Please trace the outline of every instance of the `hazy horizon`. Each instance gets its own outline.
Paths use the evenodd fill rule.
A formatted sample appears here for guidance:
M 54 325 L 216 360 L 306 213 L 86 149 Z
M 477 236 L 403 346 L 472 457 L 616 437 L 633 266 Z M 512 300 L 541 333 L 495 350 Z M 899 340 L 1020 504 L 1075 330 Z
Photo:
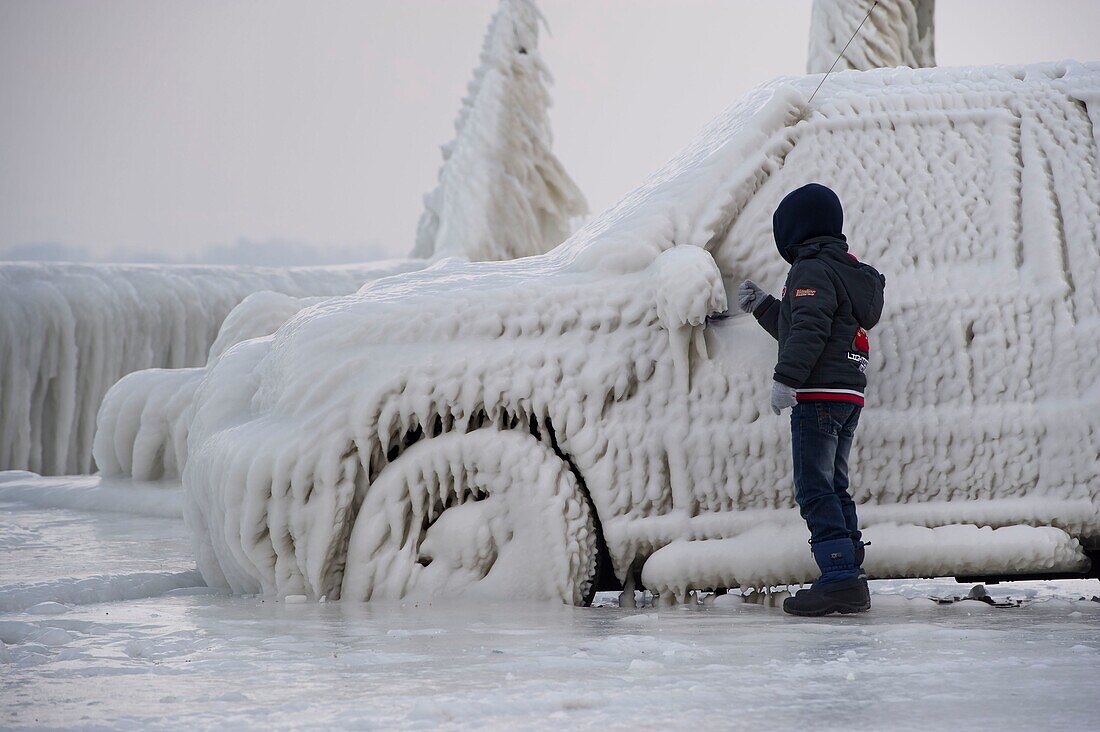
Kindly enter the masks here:
M 447 142 L 496 0 L 305 3 L 247 0 L 37 2 L 33 0 L 0 0 L 0 226 L 0 258 L 300 264 L 405 256 L 412 247 L 422 196 L 435 185 L 441 145 Z M 633 0 L 539 0 L 550 29 L 539 45 L 556 82 L 551 89 L 555 150 L 598 214 L 680 149 L 715 114 L 754 86 L 777 76 L 805 73 L 810 0 L 771 3 Z M 1100 59 L 1100 3 L 1071 0 L 1044 3 L 942 0 L 937 3 L 936 59 L 941 66 Z

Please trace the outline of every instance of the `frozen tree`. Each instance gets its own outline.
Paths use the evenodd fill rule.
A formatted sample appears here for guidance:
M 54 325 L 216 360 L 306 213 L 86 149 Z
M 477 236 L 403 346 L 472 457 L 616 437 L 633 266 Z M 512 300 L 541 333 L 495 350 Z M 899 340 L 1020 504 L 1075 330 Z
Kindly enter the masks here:
M 853 35 L 872 4 L 872 0 L 814 0 L 812 11 L 807 73 L 826 73 L 848 41 L 852 40 L 836 65 L 836 70 L 854 69 L 863 70 L 887 67 L 906 66 L 914 68 L 935 66 L 934 49 L 934 0 L 880 0 L 854 39 Z
M 551 102 L 547 88 L 550 75 L 537 47 L 541 16 L 533 0 L 502 0 L 489 26 L 477 67 L 455 124 L 456 138 L 442 148 L 444 161 L 436 188 L 425 196 L 425 207 L 418 228 L 413 257 L 463 256 L 472 260 L 500 260 L 542 253 L 562 242 L 570 232 L 570 219 L 585 214 L 588 208 L 582 194 L 553 153 L 548 109 Z

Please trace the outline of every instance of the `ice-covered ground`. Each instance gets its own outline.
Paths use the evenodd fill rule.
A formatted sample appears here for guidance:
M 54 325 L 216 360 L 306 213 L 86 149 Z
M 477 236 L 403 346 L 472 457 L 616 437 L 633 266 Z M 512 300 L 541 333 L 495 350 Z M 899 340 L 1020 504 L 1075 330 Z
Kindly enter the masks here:
M 1100 670 L 1100 603 L 1079 598 L 1100 595 L 1100 581 L 1010 583 L 988 587 L 993 597 L 1030 599 L 1019 608 L 995 608 L 973 600 L 938 606 L 926 597 L 964 595 L 969 588 L 949 580 L 874 582 L 874 609 L 866 616 L 809 620 L 786 617 L 779 609 L 721 598 L 712 604 L 630 610 L 617 608 L 615 594 L 601 594 L 593 608 L 499 602 L 474 606 L 361 603 L 291 604 L 253 597 L 230 597 L 199 588 L 188 537 L 180 519 L 47 507 L 51 505 L 121 505 L 85 484 L 55 479 L 55 494 L 30 503 L 30 486 L 0 490 L 0 727 L 355 727 L 360 728 L 515 727 L 672 728 L 703 723 L 721 728 L 945 728 L 1081 729 L 1093 726 L 1100 710 L 1095 681 Z

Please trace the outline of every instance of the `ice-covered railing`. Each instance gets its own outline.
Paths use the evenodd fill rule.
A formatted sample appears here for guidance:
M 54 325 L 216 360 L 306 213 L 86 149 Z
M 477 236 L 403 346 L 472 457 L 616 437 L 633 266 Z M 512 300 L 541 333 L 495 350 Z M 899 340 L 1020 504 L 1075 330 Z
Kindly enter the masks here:
M 748 318 L 706 321 L 725 304 L 720 285 L 751 276 L 778 291 L 785 267 L 771 243 L 770 214 L 783 193 L 813 179 L 835 187 L 846 205 L 852 249 L 888 273 L 888 308 L 872 336 L 872 383 L 855 456 L 853 491 L 867 514 L 898 513 L 887 521 L 931 527 L 965 524 L 1053 526 L 1074 539 L 1100 536 L 1100 489 L 1094 437 L 1100 433 L 1100 389 L 1094 364 L 1100 350 L 1100 190 L 1093 100 L 1100 89 L 1100 66 L 1055 63 L 1032 67 L 844 72 L 831 77 L 810 107 L 806 101 L 818 78 L 780 80 L 753 93 L 706 128 L 695 142 L 618 204 L 547 255 L 502 263 L 443 262 L 307 308 L 268 338 L 248 340 L 225 352 L 196 388 L 183 478 L 200 567 L 208 582 L 240 590 L 367 598 L 454 589 L 440 565 L 465 573 L 464 591 L 552 587 L 567 602 L 592 585 L 583 552 L 537 576 L 492 575 L 509 531 L 558 531 L 522 522 L 501 466 L 530 463 L 575 481 L 535 480 L 544 490 L 530 505 L 588 506 L 593 522 L 577 516 L 566 531 L 599 531 L 620 580 L 673 539 L 725 539 L 793 512 L 786 424 L 766 411 L 775 344 Z M 1032 551 L 997 553 L 997 570 L 1026 569 Z M 903 557 L 908 531 L 883 534 L 884 557 Z M 536 546 L 585 546 L 550 536 Z M 389 501 L 371 493 L 385 485 Z
M 194 394 L 207 370 L 214 366 L 227 349 L 245 340 L 270 335 L 302 309 L 327 299 L 323 297 L 297 297 L 269 291 L 261 291 L 250 295 L 240 302 L 223 321 L 203 367 L 180 369 L 146 369 L 132 372 L 115 383 L 104 397 L 98 411 L 93 456 L 99 472 L 106 477 L 131 477 L 137 480 L 174 480 L 179 478 L 186 461 L 187 440 Z
M 176 369 L 203 365 L 224 318 L 244 297 L 259 290 L 273 290 L 295 296 L 346 294 L 371 278 L 424 266 L 423 262 L 414 260 L 334 267 L 289 268 L 0 263 L 0 469 L 27 469 L 44 474 L 87 473 L 92 470 L 92 446 L 97 409 L 108 388 L 128 372 L 155 367 Z

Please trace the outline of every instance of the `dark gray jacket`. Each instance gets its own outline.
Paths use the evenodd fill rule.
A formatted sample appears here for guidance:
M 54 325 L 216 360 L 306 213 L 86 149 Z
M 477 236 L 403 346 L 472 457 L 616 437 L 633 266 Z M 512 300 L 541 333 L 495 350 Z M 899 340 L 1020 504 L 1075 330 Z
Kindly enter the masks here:
M 792 265 L 780 300 L 769 296 L 752 311 L 762 326 L 780 343 L 774 380 L 798 390 L 799 401 L 828 400 L 850 401 L 862 405 L 870 347 L 867 332 L 880 320 L 883 306 L 885 278 L 871 266 L 861 263 L 849 253 L 843 229 L 843 210 L 838 196 L 826 186 L 812 183 L 790 192 L 780 203 L 773 216 L 773 231 L 779 254 Z
M 847 252 L 846 242 L 830 237 L 821 237 L 804 242 L 788 275 L 781 300 L 769 295 L 753 312 L 758 321 L 779 343 L 779 355 L 773 379 L 798 390 L 800 400 L 840 399 L 842 394 L 854 392 L 860 397 L 845 400 L 861 402 L 865 386 L 869 354 L 868 330 L 878 323 L 883 305 L 884 278 L 870 266 L 862 264 Z

